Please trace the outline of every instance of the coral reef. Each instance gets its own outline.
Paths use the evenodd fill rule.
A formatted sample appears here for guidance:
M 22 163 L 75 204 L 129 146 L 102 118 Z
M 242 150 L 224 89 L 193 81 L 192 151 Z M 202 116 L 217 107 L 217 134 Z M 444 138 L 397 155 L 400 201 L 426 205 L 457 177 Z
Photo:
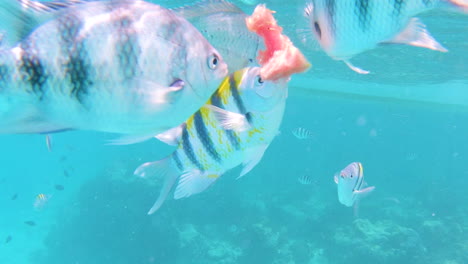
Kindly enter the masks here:
M 391 221 L 380 221 L 372 222 L 366 219 L 356 219 L 351 225 L 344 227 L 338 228 L 333 236 L 334 242 L 338 248 L 352 248 L 352 250 L 346 251 L 336 258 L 343 260 L 360 260 L 366 263 L 395 263 L 398 261 L 416 259 L 423 254 L 426 250 L 418 233 L 414 230 L 410 228 L 401 226 Z

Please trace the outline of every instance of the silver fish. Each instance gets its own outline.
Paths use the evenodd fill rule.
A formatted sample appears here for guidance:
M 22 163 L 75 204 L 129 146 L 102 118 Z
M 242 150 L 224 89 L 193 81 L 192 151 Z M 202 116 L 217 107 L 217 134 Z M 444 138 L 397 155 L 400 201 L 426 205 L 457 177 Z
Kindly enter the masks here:
M 340 203 L 348 207 L 352 206 L 362 197 L 374 190 L 376 188 L 373 186 L 367 187 L 367 184 L 364 180 L 363 167 L 360 162 L 353 162 L 347 166 L 338 174 L 334 176 L 334 180 L 337 185 L 338 191 L 338 196 Z
M 315 181 L 314 180 L 309 174 L 302 174 L 302 175 L 298 177 L 298 181 L 300 184 L 307 185 L 308 185 Z
M 22 14 L 19 20 L 26 25 L 29 17 L 33 24 L 26 27 L 34 29 L 18 43 L 11 47 L 1 47 L 0 55 L 0 133 L 46 133 L 71 129 L 92 130 L 135 135 L 153 135 L 179 125 L 204 104 L 227 74 L 227 66 L 220 55 L 199 32 L 185 19 L 171 11 L 154 4 L 136 0 L 85 2 L 76 1 L 66 2 L 41 2 L 26 0 L 18 0 L 25 11 L 12 10 L 11 14 Z M 4 6 L 0 4 L 0 8 L 11 10 L 12 4 Z
M 299 127 L 298 127 L 293 130 L 292 129 L 292 134 L 297 138 L 301 140 L 304 140 L 309 139 L 313 137 L 313 133 L 309 130 L 305 128 Z
M 263 47 L 263 43 L 260 37 L 247 29 L 245 19 L 249 16 L 238 7 L 232 3 L 222 0 L 204 0 L 191 5 L 187 5 L 173 10 L 191 22 L 219 52 L 228 65 L 229 72 L 232 73 L 256 62 L 256 57 L 259 49 Z
M 305 39 L 309 38 L 314 42 L 318 42 L 320 46 L 331 58 L 345 62 L 351 69 L 364 75 L 370 72 L 353 65 L 349 60 L 358 54 L 376 47 L 380 44 L 392 43 L 409 45 L 421 47 L 443 52 L 448 50 L 434 39 L 421 21 L 414 16 L 433 9 L 446 7 L 463 12 L 468 14 L 468 0 L 397 0 L 393 1 L 381 0 L 348 0 L 344 1 L 332 0 L 313 0 L 305 7 L 305 15 L 308 21 L 308 28 Z
M 283 116 L 287 94 L 287 80 L 283 79 L 274 82 L 270 81 L 263 81 L 260 77 L 260 68 L 254 67 L 237 71 L 225 79 L 206 105 L 199 110 L 180 127 L 157 136 L 160 140 L 177 145 L 177 149 L 169 156 L 161 160 L 142 164 L 134 173 L 139 176 L 149 178 L 158 174 L 165 177 L 165 183 L 158 199 L 147 214 L 152 214 L 160 208 L 177 180 L 179 180 L 174 193 L 174 199 L 187 197 L 205 190 L 227 171 L 242 164 L 243 168 L 239 177 L 243 176 L 253 169 L 260 161 L 265 151 L 277 134 Z

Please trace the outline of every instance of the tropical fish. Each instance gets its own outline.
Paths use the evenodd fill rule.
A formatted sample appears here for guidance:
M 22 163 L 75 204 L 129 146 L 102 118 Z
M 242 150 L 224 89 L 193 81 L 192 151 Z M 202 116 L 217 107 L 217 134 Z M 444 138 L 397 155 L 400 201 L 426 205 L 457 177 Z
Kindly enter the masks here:
M 64 186 L 60 184 L 57 184 L 53 187 L 57 190 L 60 191 L 64 190 Z
M 10 242 L 11 242 L 12 238 L 12 236 L 10 235 L 8 235 L 5 240 L 5 244 L 6 244 Z
M 183 122 L 206 102 L 227 74 L 227 66 L 220 55 L 191 23 L 174 12 L 157 5 L 137 0 L 128 0 L 40 2 L 27 0 L 19 0 L 14 4 L 0 5 L 0 9 L 6 9 L 18 22 L 11 25 L 21 25 L 25 34 L 12 46 L 3 46 L 0 50 L 0 133 L 48 133 L 75 129 L 114 132 L 138 137 L 160 133 Z
M 52 150 L 52 136 L 50 134 L 46 134 L 45 138 L 46 142 L 46 145 L 49 152 L 53 151 Z
M 376 47 L 380 44 L 403 44 L 421 47 L 443 52 L 448 50 L 433 38 L 422 21 L 414 16 L 427 11 L 445 6 L 460 10 L 468 13 L 468 0 L 397 0 L 393 1 L 379 0 L 362 0 L 348 1 L 326 0 L 313 0 L 305 7 L 305 13 L 308 23 L 308 27 L 305 31 L 305 40 L 313 40 L 308 43 L 317 43 L 332 59 L 344 61 L 350 69 L 362 74 L 366 74 L 370 72 L 353 65 L 349 60 L 358 54 Z
M 257 58 L 259 65 L 262 66 L 260 74 L 263 80 L 275 80 L 284 78 L 288 78 L 294 73 L 303 72 L 307 70 L 311 65 L 297 47 L 295 47 L 289 37 L 283 34 L 282 33 L 283 29 L 277 22 L 273 15 L 274 11 L 267 8 L 265 4 L 259 4 L 254 10 L 253 14 L 246 19 L 246 24 L 248 29 L 263 38 L 266 49 L 259 51 L 259 54 Z
M 314 180 L 309 174 L 305 174 L 301 175 L 298 179 L 298 181 L 300 184 L 307 185 L 311 184 Z
M 49 200 L 51 196 L 52 195 L 41 194 L 43 193 L 39 194 L 36 196 L 33 206 L 34 204 L 34 208 L 38 209 L 42 209 L 46 204 Z
M 338 189 L 338 196 L 340 203 L 348 207 L 355 205 L 358 200 L 375 189 L 374 185 L 366 188 L 367 184 L 364 180 L 363 168 L 361 162 L 353 162 L 344 168 L 339 174 L 334 176 L 334 180 L 337 185 Z
M 299 127 L 293 130 L 292 129 L 292 134 L 297 138 L 303 140 L 309 139 L 313 137 L 313 133 L 309 130 L 305 128 Z
M 203 0 L 190 5 L 186 5 L 182 7 L 173 9 L 176 13 L 182 16 L 192 23 L 221 55 L 228 66 L 229 72 L 231 73 L 253 64 L 256 60 L 256 57 L 259 49 L 263 44 L 260 37 L 247 29 L 245 21 L 247 14 L 234 4 L 223 0 Z
M 18 197 L 18 193 L 16 193 L 11 196 L 11 200 L 16 200 Z
M 31 220 L 23 222 L 27 225 L 32 226 L 36 226 L 36 225 L 35 221 L 32 221 Z
M 238 71 L 226 78 L 204 107 L 199 110 L 182 125 L 156 137 L 164 142 L 177 145 L 177 149 L 169 156 L 158 161 L 144 163 L 136 169 L 135 174 L 142 177 L 150 177 L 154 175 L 164 175 L 165 182 L 158 199 L 147 214 L 152 214 L 160 208 L 173 186 L 178 181 L 174 194 L 175 199 L 186 197 L 199 193 L 206 189 L 227 171 L 239 165 L 244 165 L 239 177 L 243 176 L 253 169 L 261 159 L 265 151 L 277 133 L 283 116 L 287 94 L 287 79 L 282 79 L 274 82 L 270 81 L 263 81 L 260 76 L 260 68 L 254 67 Z

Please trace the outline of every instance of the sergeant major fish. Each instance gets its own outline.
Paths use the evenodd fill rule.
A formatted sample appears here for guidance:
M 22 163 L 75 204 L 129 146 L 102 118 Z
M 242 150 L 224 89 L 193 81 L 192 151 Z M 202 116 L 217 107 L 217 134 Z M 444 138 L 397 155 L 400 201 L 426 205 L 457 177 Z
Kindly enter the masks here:
M 205 190 L 223 174 L 227 171 L 241 164 L 243 168 L 239 177 L 248 173 L 261 159 L 265 151 L 278 132 L 284 111 L 287 94 L 287 79 L 281 79 L 275 82 L 262 80 L 260 76 L 260 68 L 254 67 L 237 71 L 224 80 L 205 106 L 198 111 L 181 126 L 157 136 L 160 140 L 177 145 L 177 149 L 169 156 L 159 161 L 145 163 L 136 169 L 135 174 L 142 177 L 149 177 L 159 174 L 163 175 L 166 179 L 158 199 L 147 214 L 152 214 L 160 208 L 175 183 L 179 180 L 174 193 L 174 199 L 187 197 Z
M 426 27 L 415 15 L 437 8 L 448 7 L 452 9 L 468 13 L 468 0 L 349 0 L 313 0 L 305 7 L 305 15 L 308 21 L 308 27 L 305 40 L 310 39 L 318 44 L 332 59 L 344 61 L 350 69 L 362 74 L 366 74 L 370 72 L 353 65 L 349 60 L 356 55 L 374 48 L 379 44 L 390 43 L 404 44 L 421 47 L 443 52 L 448 51 L 431 36 Z
M 90 2 L 73 0 L 57 2 L 39 2 L 27 0 L 19 0 L 17 11 L 12 4 L 0 6 L 21 20 L 25 28 L 33 28 L 28 34 L 12 47 L 2 47 L 0 51 L 0 133 L 46 133 L 73 129 L 92 130 L 128 134 L 135 136 L 153 135 L 179 125 L 204 104 L 227 74 L 227 66 L 220 55 L 199 32 L 185 19 L 171 11 L 154 4 L 136 0 L 102 1 Z M 41 25 L 28 25 L 28 21 L 41 21 Z
M 353 162 L 344 168 L 339 174 L 334 176 L 334 180 L 337 185 L 338 189 L 338 196 L 340 203 L 348 207 L 354 206 L 358 200 L 375 189 L 375 186 L 366 187 L 367 184 L 364 180 L 363 167 L 360 162 Z

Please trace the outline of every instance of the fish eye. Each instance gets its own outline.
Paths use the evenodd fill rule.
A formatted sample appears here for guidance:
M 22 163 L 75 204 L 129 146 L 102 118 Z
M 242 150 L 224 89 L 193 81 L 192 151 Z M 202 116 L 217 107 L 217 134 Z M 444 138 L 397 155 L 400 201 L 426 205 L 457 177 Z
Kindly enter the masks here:
M 256 79 L 257 84 L 262 85 L 264 82 L 260 76 L 259 74 Z
M 214 54 L 210 56 L 209 55 L 207 63 L 209 68 L 213 70 L 216 69 L 219 62 L 219 57 L 215 54 Z
M 314 28 L 319 38 L 321 38 L 321 30 L 320 26 L 316 20 L 314 23 Z

